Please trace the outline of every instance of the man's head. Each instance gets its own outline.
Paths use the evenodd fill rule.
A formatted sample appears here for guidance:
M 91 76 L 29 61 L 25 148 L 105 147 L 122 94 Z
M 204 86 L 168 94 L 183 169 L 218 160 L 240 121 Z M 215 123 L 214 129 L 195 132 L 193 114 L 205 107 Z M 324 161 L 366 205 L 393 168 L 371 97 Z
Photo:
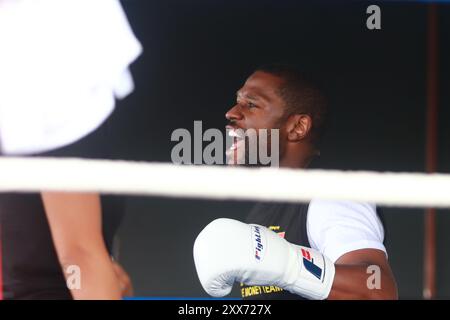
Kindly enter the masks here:
M 300 72 L 295 67 L 280 65 L 272 65 L 259 68 L 247 79 L 242 88 L 238 90 L 236 103 L 226 114 L 226 118 L 230 121 L 229 126 L 242 129 L 279 129 L 279 160 L 281 166 L 302 167 L 307 165 L 313 156 L 317 154 L 326 114 L 326 104 L 325 99 L 319 89 Z

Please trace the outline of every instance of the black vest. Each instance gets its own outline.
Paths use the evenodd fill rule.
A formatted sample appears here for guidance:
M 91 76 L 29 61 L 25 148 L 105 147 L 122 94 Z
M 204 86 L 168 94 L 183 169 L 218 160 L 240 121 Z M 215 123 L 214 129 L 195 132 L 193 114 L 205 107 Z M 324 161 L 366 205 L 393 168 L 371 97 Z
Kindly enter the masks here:
M 246 220 L 246 223 L 256 224 L 265 226 L 274 231 L 289 242 L 295 244 L 307 247 L 311 247 L 307 234 L 307 216 L 309 207 L 309 203 L 271 203 L 258 203 L 253 207 Z M 275 286 L 248 286 L 241 284 L 240 291 L 241 295 L 244 300 L 267 300 L 271 299 L 284 300 L 305 300 L 305 298 L 291 293 Z M 384 221 L 381 212 L 377 206 L 377 214 L 381 221 L 384 228 Z
M 47 219 L 41 198 L 39 194 L 25 194 L 5 193 L 0 195 L 0 231 L 1 251 L 3 263 L 2 269 L 3 277 L 3 299 L 31 299 L 35 300 L 46 299 L 73 299 L 67 287 L 63 272 L 56 253 Z M 124 206 L 124 198 L 120 196 L 102 196 L 103 224 L 103 235 L 107 249 L 111 253 L 114 236 L 122 218 Z
M 3 298 L 8 299 L 72 299 L 71 293 L 67 287 L 63 272 L 56 253 L 41 196 L 37 193 L 20 194 L 16 193 L 0 193 L 0 235 L 1 253 L 3 260 Z M 110 135 L 115 131 L 114 118 L 111 116 L 102 126 L 79 141 L 63 148 L 37 155 L 48 157 L 76 157 L 98 159 L 121 159 L 115 153 L 114 138 Z M 106 195 L 101 197 L 103 217 L 103 235 L 107 249 L 111 252 L 113 239 L 124 212 L 125 198 L 121 196 L 114 196 Z
M 306 223 L 309 203 L 259 203 L 254 206 L 245 222 L 265 226 L 274 231 L 291 243 L 307 247 L 311 247 L 308 240 Z M 289 292 L 274 286 L 247 286 L 242 284 L 240 288 L 240 292 L 243 299 L 256 299 L 260 300 L 271 299 L 296 300 L 305 300 L 301 296 L 292 294 Z

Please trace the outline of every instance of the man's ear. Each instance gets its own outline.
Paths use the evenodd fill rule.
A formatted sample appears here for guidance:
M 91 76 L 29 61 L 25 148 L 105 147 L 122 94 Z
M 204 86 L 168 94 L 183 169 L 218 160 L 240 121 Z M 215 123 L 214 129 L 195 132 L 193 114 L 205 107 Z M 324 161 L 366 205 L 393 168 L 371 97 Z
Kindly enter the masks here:
M 312 120 L 310 116 L 305 114 L 295 114 L 291 115 L 287 121 L 287 125 L 286 127 L 287 131 L 287 135 L 288 141 L 294 142 L 302 140 L 309 135 L 312 125 Z

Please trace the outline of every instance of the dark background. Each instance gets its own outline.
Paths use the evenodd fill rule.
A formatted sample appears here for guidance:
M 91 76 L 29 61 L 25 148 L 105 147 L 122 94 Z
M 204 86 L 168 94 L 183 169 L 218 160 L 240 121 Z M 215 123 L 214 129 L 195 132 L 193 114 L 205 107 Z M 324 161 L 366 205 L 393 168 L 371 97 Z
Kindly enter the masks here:
M 132 67 L 136 86 L 135 92 L 119 105 L 113 117 L 119 129 L 115 138 L 119 151 L 129 159 L 151 161 L 170 161 L 170 152 L 175 143 L 170 141 L 171 132 L 178 127 L 193 130 L 193 120 L 203 120 L 203 128 L 225 128 L 224 114 L 233 104 L 236 91 L 256 66 L 274 62 L 294 63 L 321 79 L 331 102 L 331 122 L 321 151 L 322 155 L 314 167 L 339 169 L 420 172 L 425 168 L 426 49 L 427 23 L 427 5 L 404 2 L 381 3 L 382 30 L 366 29 L 366 7 L 373 2 L 229 0 L 153 1 L 128 0 L 122 2 L 135 33 L 144 46 L 144 53 Z M 119 259 L 131 275 L 137 296 L 206 297 L 198 281 L 193 264 L 192 247 L 195 237 L 208 222 L 218 217 L 244 218 L 252 203 L 244 202 L 227 202 L 139 197 L 129 197 L 127 203 L 127 213 L 120 230 Z M 385 208 L 388 253 L 397 281 L 401 298 L 421 298 L 423 285 L 423 210 Z M 447 124 L 450 114 L 449 102 L 450 64 L 446 57 L 450 56 L 450 5 L 439 5 L 440 72 L 439 158 L 439 172 L 450 172 L 450 130 Z M 441 210 L 438 216 L 438 298 L 450 298 L 450 254 L 446 247 L 450 240 L 447 229 L 450 225 L 449 211 Z

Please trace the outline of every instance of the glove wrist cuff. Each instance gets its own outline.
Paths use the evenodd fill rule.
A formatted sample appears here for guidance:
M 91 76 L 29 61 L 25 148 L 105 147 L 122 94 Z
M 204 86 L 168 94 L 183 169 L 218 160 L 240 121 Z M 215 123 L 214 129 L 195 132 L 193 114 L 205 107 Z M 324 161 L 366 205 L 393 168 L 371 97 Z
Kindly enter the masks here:
M 295 276 L 288 289 L 292 293 L 297 294 L 309 299 L 318 300 L 326 299 L 330 294 L 334 279 L 335 273 L 335 265 L 330 259 L 313 249 L 305 247 L 293 245 L 295 248 L 295 256 L 293 256 L 297 263 L 297 272 L 295 272 Z

